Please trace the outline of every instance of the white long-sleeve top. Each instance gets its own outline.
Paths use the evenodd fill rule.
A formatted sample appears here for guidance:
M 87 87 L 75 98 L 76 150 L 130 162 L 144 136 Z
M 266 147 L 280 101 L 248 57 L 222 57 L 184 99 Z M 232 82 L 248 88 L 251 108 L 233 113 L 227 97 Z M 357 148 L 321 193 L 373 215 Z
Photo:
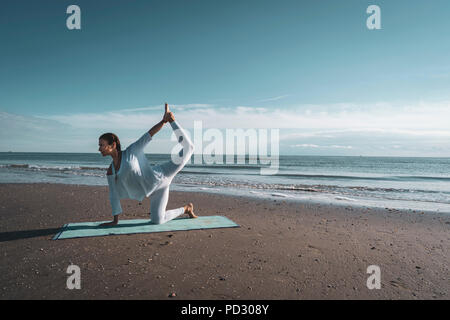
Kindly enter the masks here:
M 122 153 L 122 157 L 120 167 L 117 173 L 115 172 L 114 163 L 111 164 L 113 174 L 107 176 L 109 187 L 109 196 L 112 209 L 112 214 L 115 215 L 122 213 L 122 209 L 120 203 L 120 199 L 124 199 L 128 198 L 140 201 L 145 197 L 150 195 L 159 185 L 163 178 L 163 174 L 159 165 L 151 166 L 144 153 L 144 148 L 152 139 L 147 131 L 142 137 L 132 144 Z

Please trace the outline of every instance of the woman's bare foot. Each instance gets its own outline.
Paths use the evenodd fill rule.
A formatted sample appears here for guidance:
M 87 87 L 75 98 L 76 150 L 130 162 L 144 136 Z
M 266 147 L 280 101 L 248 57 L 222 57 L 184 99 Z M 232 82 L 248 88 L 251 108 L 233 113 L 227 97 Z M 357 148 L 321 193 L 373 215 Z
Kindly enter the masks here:
M 110 222 L 100 224 L 99 226 L 104 227 L 113 226 L 118 224 L 119 218 L 118 220 L 118 215 L 115 215 L 114 218 L 114 220 Z
M 197 218 L 198 216 L 194 214 L 193 208 L 193 204 L 192 203 L 188 203 L 190 204 L 184 206 L 185 211 L 184 213 L 189 215 L 190 218 Z
M 112 222 L 103 223 L 98 226 L 105 227 L 114 226 L 118 224 L 118 223 L 114 221 L 110 221 Z

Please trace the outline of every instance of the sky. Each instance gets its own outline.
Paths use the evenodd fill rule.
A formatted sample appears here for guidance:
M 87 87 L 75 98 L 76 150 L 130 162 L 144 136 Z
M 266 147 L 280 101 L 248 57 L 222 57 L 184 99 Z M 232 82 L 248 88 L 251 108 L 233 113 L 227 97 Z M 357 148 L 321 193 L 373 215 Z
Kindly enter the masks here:
M 344 0 L 279 1 L 251 0 L 129 1 L 41 0 L 37 1 L 3 0 L 0 9 L 0 152 L 97 152 L 98 136 L 105 132 L 115 132 L 125 146 L 133 142 L 162 118 L 164 102 L 169 102 L 178 122 L 191 133 L 196 121 L 201 121 L 203 129 L 279 129 L 279 153 L 289 155 L 411 156 L 450 157 L 450 44 L 448 40 L 450 3 L 446 0 L 418 1 Z M 173 145 L 170 126 L 165 126 L 146 149 L 147 153 L 168 153 Z M 65 11 L 74 3 L 81 9 L 81 29 L 68 30 L 66 21 L 72 14 Z M 369 5 L 379 5 L 381 29 L 369 30 L 365 22 L 372 14 L 366 12 Z

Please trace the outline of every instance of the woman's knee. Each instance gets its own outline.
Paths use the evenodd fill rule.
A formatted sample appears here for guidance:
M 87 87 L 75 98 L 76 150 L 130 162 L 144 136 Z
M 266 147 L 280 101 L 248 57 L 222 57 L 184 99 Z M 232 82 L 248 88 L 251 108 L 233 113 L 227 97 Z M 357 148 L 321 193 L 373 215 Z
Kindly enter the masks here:
M 155 217 L 151 215 L 151 223 L 154 224 L 163 224 L 165 222 L 163 218 L 158 216 L 155 216 Z

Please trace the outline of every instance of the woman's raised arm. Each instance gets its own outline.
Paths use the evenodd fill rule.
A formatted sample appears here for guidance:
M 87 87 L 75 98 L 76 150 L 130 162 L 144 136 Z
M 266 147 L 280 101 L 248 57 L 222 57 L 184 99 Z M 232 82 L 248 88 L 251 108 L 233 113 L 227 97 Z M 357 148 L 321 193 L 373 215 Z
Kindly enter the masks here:
M 165 103 L 165 113 L 162 120 L 155 125 L 148 131 L 151 137 L 157 133 L 163 126 L 166 122 L 171 122 L 175 120 L 172 112 L 170 112 L 169 108 L 167 103 Z
M 148 132 L 152 138 L 161 128 L 162 128 L 165 123 L 165 122 L 166 121 L 162 120 L 159 122 L 151 128 Z

